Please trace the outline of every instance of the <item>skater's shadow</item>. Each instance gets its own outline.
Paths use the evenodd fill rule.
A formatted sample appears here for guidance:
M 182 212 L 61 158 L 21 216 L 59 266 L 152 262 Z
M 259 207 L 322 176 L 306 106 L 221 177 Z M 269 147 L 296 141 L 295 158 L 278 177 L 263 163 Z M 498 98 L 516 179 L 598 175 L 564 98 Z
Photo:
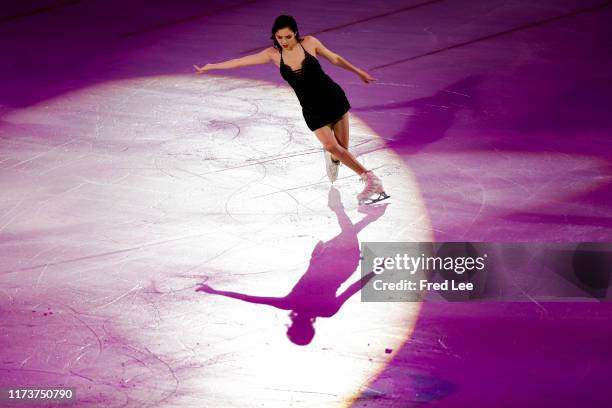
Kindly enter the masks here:
M 467 77 L 430 96 L 422 98 L 385 104 L 353 108 L 352 111 L 384 111 L 394 109 L 402 111 L 410 111 L 410 115 L 403 129 L 394 136 L 386 140 L 386 145 L 399 153 L 408 152 L 413 152 L 443 138 L 448 130 L 452 127 L 459 111 L 467 109 L 478 115 L 482 110 L 478 87 L 485 77 L 479 75 Z
M 253 296 L 241 293 L 217 290 L 208 285 L 203 284 L 198 287 L 197 291 L 229 297 L 252 303 L 263 304 L 290 311 L 291 322 L 287 331 L 288 339 L 298 345 L 306 345 L 311 342 L 315 334 L 314 324 L 317 317 L 333 317 L 348 299 L 362 288 L 374 274 L 369 274 L 353 283 L 338 296 L 337 292 L 339 288 L 357 269 L 360 259 L 360 249 L 357 235 L 363 228 L 383 215 L 388 204 L 361 206 L 359 211 L 366 215 L 354 225 L 344 210 L 338 190 L 331 186 L 328 196 L 328 206 L 335 214 L 341 229 L 339 234 L 327 242 L 319 241 L 312 252 L 308 269 L 287 295 L 282 297 Z

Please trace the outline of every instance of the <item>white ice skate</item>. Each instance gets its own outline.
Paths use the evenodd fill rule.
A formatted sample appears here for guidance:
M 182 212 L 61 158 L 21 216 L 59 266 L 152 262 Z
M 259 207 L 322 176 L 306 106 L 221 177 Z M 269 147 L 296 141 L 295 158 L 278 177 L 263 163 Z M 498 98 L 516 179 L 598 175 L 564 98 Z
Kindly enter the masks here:
M 366 172 L 362 174 L 361 179 L 366 184 L 362 192 L 357 195 L 359 205 L 367 204 L 365 205 L 373 204 L 391 197 L 385 193 L 381 180 L 370 171 L 366 171 Z M 373 198 L 376 194 L 377 196 Z
M 331 154 L 326 150 L 324 150 L 325 161 L 326 167 L 326 172 L 329 179 L 331 183 L 333 183 L 337 180 L 340 162 L 339 161 L 335 162 L 331 159 Z

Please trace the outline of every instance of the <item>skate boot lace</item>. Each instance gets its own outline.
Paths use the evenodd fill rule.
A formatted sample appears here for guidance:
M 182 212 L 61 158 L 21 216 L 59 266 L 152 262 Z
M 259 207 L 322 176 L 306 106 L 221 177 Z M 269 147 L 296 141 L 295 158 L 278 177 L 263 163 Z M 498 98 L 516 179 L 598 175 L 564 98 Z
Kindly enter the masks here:
M 373 176 L 367 176 L 366 174 L 366 177 L 361 179 L 362 182 L 366 183 L 366 185 L 363 190 L 361 194 L 362 195 L 369 195 L 373 194 L 376 188 L 374 180 L 371 177 Z

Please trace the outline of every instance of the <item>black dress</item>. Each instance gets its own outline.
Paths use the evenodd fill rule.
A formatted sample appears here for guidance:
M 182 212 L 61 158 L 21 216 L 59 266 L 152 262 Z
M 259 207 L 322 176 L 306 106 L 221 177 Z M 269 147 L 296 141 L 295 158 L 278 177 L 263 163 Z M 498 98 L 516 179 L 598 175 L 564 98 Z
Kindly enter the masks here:
M 313 131 L 326 125 L 335 122 L 347 112 L 351 107 L 342 88 L 329 77 L 322 69 L 317 59 L 306 51 L 300 42 L 305 54 L 301 68 L 295 71 L 283 62 L 282 49 L 281 50 L 280 72 L 282 76 L 294 90 L 301 105 L 304 118 L 309 129 Z

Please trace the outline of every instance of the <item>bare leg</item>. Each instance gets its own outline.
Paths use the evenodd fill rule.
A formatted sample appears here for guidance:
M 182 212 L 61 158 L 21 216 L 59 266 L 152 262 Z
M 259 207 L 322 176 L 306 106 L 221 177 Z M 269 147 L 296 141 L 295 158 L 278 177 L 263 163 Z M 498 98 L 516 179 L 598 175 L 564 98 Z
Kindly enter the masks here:
M 339 144 L 346 149 L 350 148 L 349 147 L 349 113 L 347 112 L 336 122 L 332 126 L 333 131 L 336 138 Z M 332 156 L 332 159 L 336 160 L 336 158 Z
M 314 133 L 322 144 L 324 149 L 328 151 L 333 157 L 335 157 L 352 170 L 359 175 L 362 175 L 366 170 L 364 166 L 359 163 L 351 153 L 339 144 L 334 134 L 330 128 L 326 126 L 315 130 Z

